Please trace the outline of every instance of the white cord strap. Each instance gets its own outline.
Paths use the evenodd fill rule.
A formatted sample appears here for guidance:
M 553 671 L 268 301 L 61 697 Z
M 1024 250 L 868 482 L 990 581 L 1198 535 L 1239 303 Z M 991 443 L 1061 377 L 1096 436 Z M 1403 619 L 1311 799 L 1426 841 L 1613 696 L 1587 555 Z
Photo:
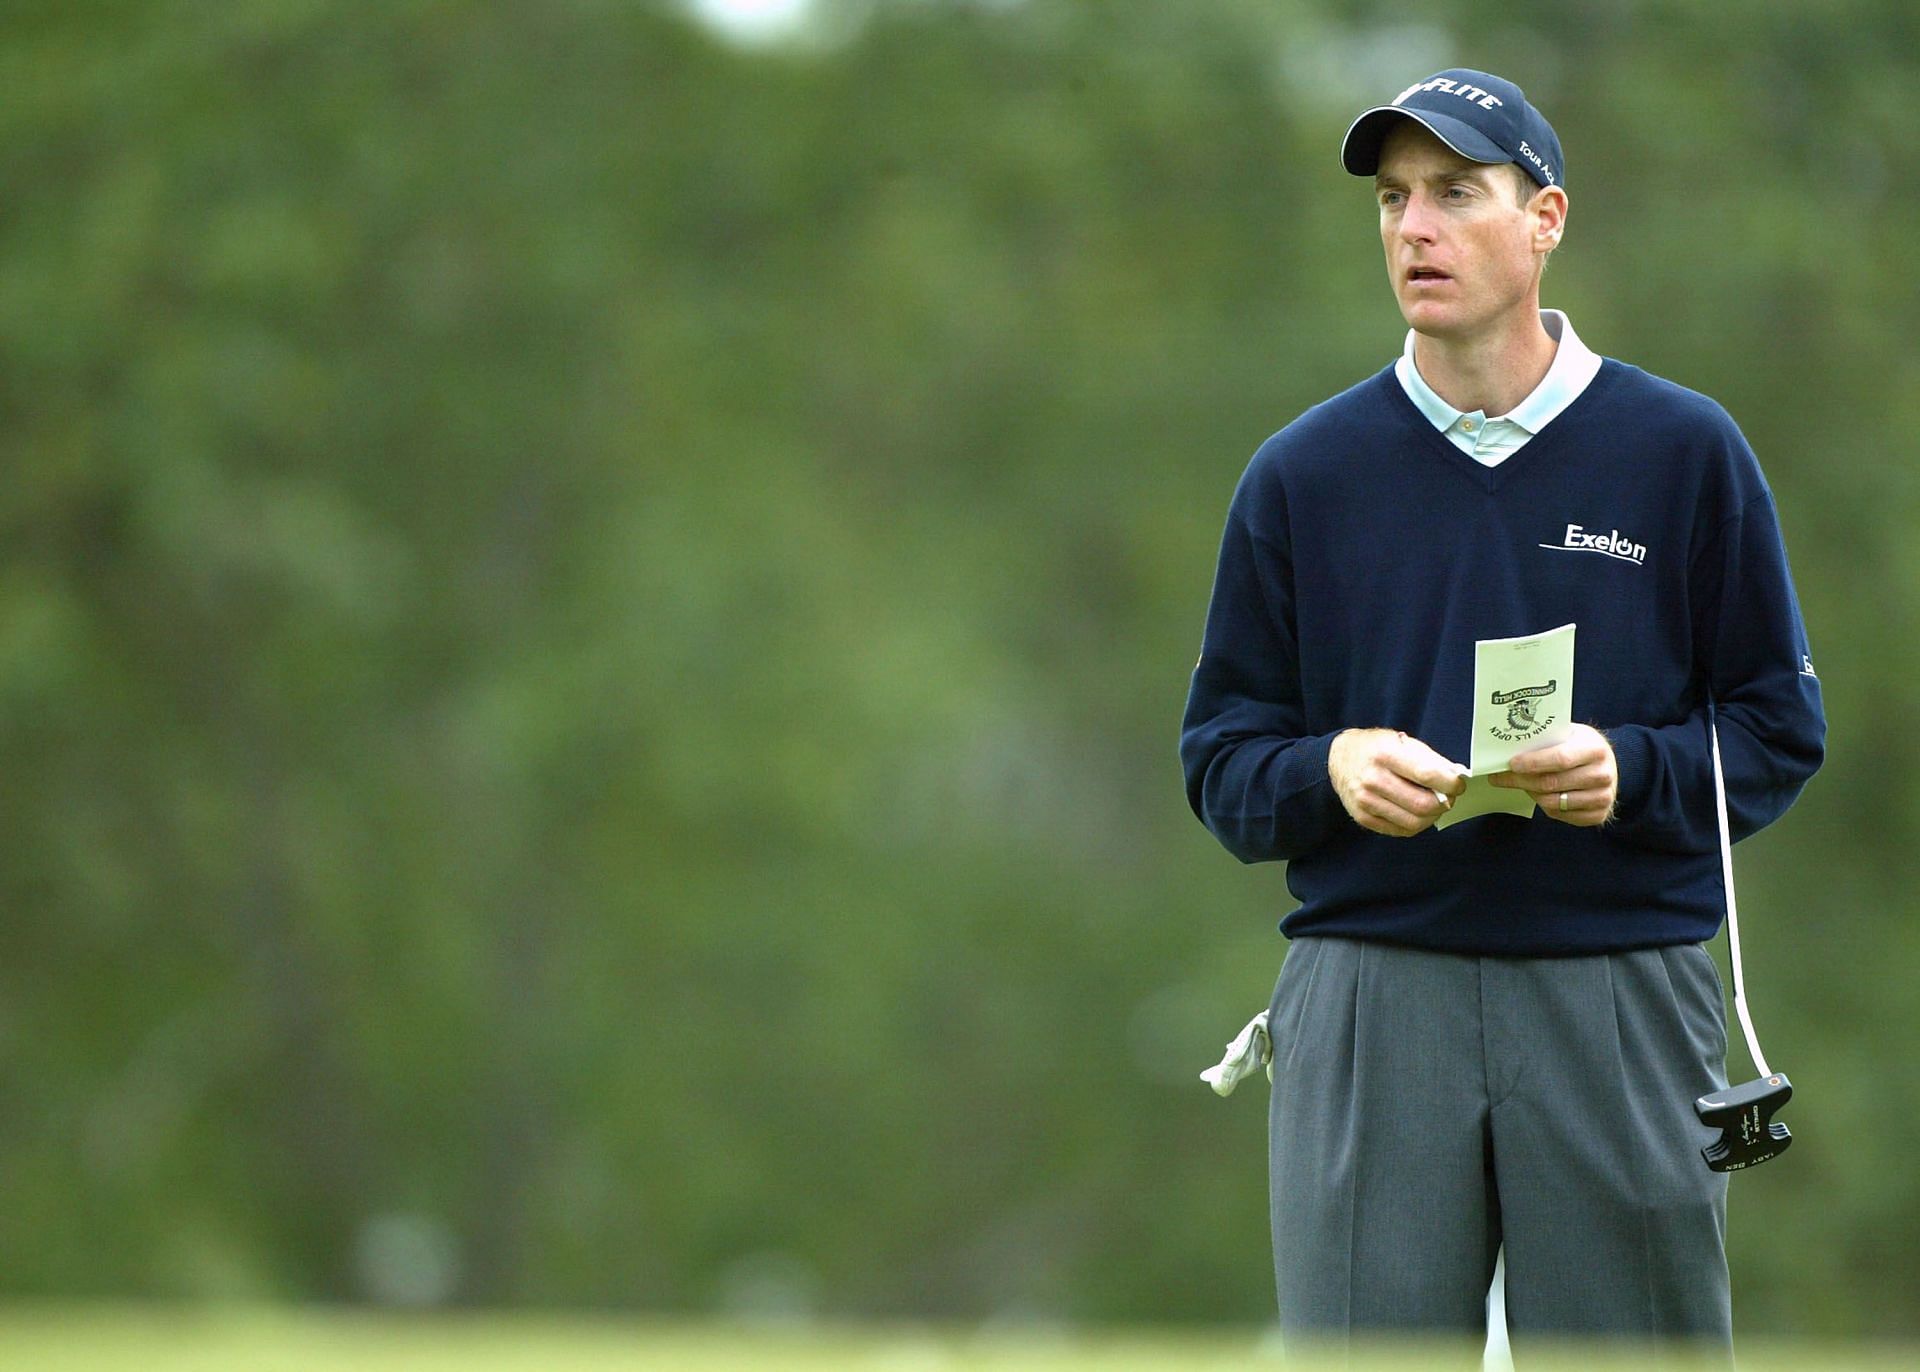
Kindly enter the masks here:
M 1714 784 L 1734 990 L 1734 1003 L 1753 1063 L 1762 1078 L 1772 1075 L 1761 1051 L 1746 1003 L 1732 864 L 1730 831 L 1724 778 L 1716 722 L 1710 722 Z

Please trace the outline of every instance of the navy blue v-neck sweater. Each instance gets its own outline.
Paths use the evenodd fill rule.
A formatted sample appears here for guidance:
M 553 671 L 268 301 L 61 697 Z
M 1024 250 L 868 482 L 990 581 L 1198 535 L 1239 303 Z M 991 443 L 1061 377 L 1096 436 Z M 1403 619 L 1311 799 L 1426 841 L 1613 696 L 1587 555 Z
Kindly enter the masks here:
M 1716 402 L 1610 359 L 1576 401 L 1498 467 L 1482 467 L 1450 443 L 1415 409 L 1389 368 L 1306 413 L 1259 448 L 1238 485 L 1228 515 L 1200 658 L 1193 675 L 1180 745 L 1190 803 L 1208 828 L 1242 861 L 1287 860 L 1287 884 L 1302 904 L 1281 923 L 1285 934 L 1359 937 L 1466 953 L 1558 956 L 1707 940 L 1724 915 L 1707 720 L 1717 719 L 1734 837 L 1745 837 L 1782 814 L 1823 759 L 1822 702 L 1770 492 L 1745 438 Z M 1606 733 L 1620 768 L 1617 816 L 1600 828 L 1495 814 L 1401 840 L 1364 831 L 1346 814 L 1327 776 L 1331 738 L 1351 726 L 1403 729 L 1452 759 L 1468 759 L 1474 642 L 1577 623 L 1573 715 Z

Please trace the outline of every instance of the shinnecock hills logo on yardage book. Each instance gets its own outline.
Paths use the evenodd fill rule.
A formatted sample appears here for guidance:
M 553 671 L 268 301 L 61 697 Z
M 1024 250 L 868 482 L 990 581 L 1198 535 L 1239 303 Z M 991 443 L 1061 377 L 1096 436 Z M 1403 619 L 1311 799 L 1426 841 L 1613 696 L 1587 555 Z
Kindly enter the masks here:
M 1506 730 L 1497 725 L 1489 726 L 1489 731 L 1503 742 L 1521 742 L 1537 737 L 1553 724 L 1557 717 L 1552 715 L 1542 718 L 1538 716 L 1539 700 L 1553 694 L 1557 688 L 1557 680 L 1550 680 L 1543 685 L 1516 688 L 1510 691 L 1494 691 L 1490 698 L 1491 704 L 1507 706 Z

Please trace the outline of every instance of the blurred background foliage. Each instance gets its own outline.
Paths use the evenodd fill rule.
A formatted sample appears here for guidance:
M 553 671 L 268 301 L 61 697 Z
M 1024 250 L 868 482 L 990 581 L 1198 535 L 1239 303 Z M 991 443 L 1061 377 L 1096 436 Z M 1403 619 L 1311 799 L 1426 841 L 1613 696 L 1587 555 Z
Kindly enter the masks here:
M 754 1315 L 1261 1321 L 1270 1311 L 1261 1102 L 1216 1100 L 1194 1075 L 1267 996 L 1283 953 L 1281 871 L 1234 864 L 1187 813 L 1173 746 L 1227 499 L 1248 453 L 1301 409 L 1386 364 L 1401 344 L 1367 194 L 1334 155 L 1351 115 L 1446 64 L 1516 76 L 1562 132 L 1574 210 L 1545 293 L 1595 347 L 1717 396 L 1743 425 L 1775 484 L 1832 717 L 1831 762 L 1787 819 L 1740 849 L 1753 1001 L 1776 1064 L 1796 1079 L 1794 1152 L 1735 1183 L 1730 1239 L 1743 1329 L 1827 1335 L 1919 1333 L 1920 1177 L 1906 1144 L 1920 1089 L 1914 886 L 1919 371 L 1910 231 L 1920 200 L 1920 22 L 1906 1 L 1720 5 L 1592 0 L 1520 11 L 1499 3 L 818 0 L 763 28 L 637 0 L 12 2 L 0 20 L 0 839 L 0 1295 L 613 1307 Z

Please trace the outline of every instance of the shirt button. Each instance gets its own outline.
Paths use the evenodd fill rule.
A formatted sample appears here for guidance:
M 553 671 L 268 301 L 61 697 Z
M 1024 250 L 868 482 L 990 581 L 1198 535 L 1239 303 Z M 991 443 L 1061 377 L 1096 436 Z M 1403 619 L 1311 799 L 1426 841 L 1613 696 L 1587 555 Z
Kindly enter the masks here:
M 1476 426 L 1472 420 L 1461 420 L 1461 427 L 1467 432 L 1472 432 Z

